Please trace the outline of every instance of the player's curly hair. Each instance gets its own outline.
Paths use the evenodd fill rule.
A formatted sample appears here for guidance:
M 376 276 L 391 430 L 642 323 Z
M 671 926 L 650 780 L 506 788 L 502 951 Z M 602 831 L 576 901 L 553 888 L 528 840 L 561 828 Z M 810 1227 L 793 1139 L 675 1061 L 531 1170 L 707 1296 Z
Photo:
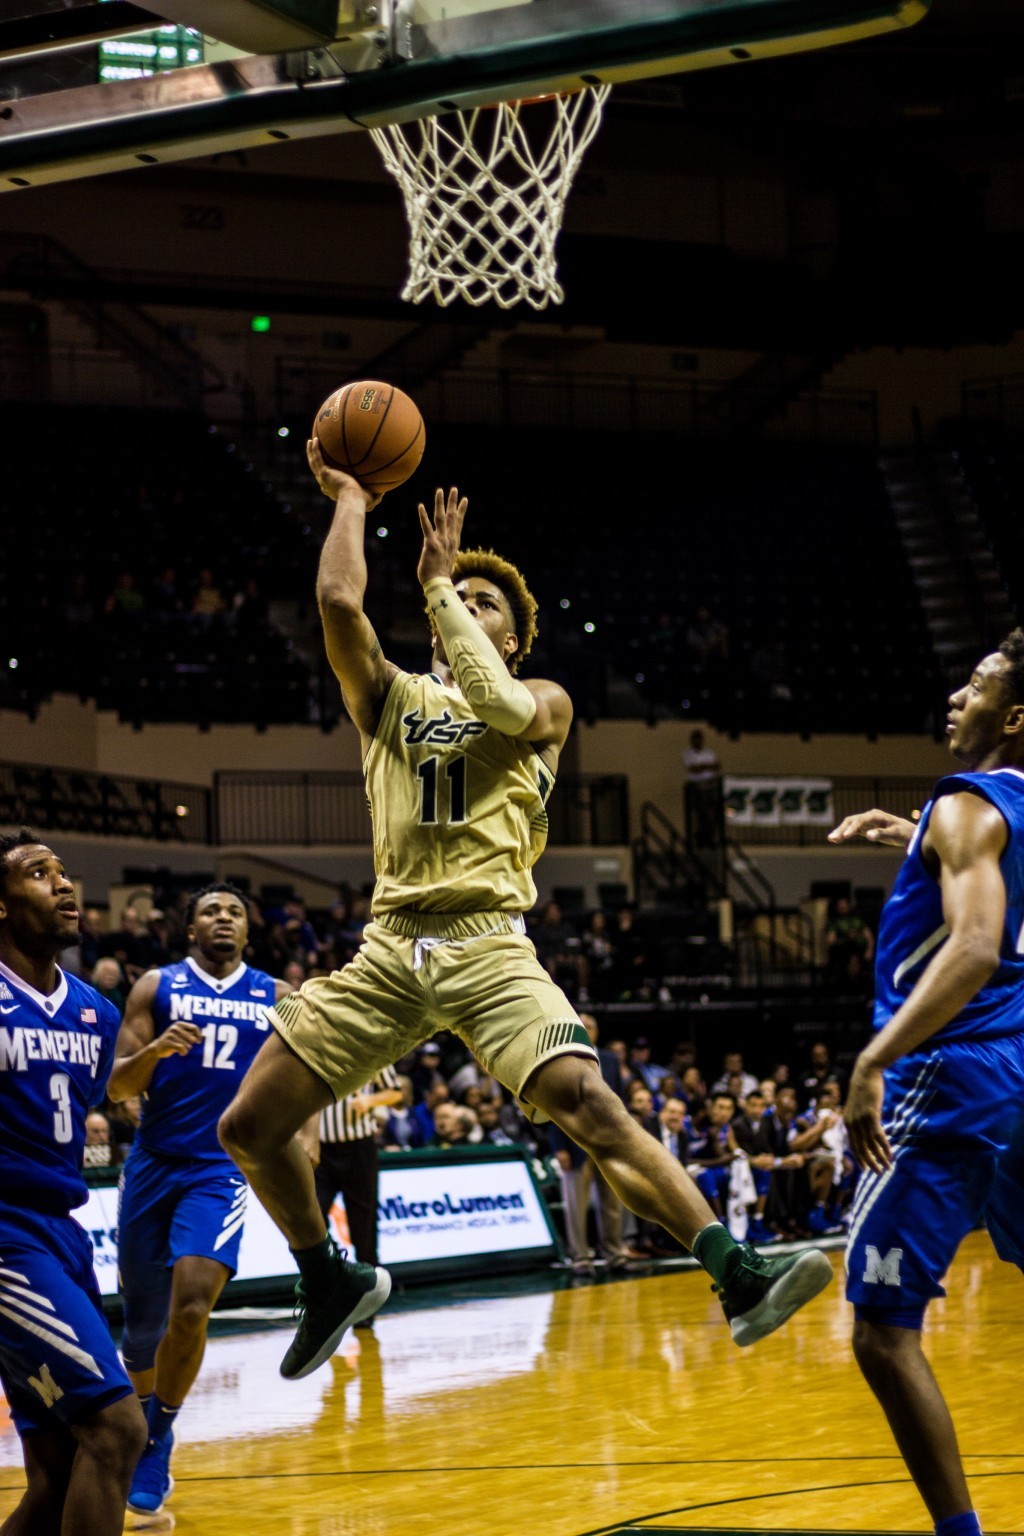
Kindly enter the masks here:
M 237 887 L 226 881 L 215 881 L 192 893 L 186 912 L 186 926 L 191 926 L 194 921 L 198 903 L 205 896 L 219 892 L 223 892 L 235 897 L 240 901 L 248 917 L 249 909 L 248 897 Z
M 0 891 L 6 890 L 6 879 L 9 855 L 17 848 L 32 845 L 39 844 L 42 840 L 29 829 L 23 827 L 18 831 L 0 835 Z
M 512 618 L 513 630 L 518 640 L 518 647 L 509 664 L 510 671 L 515 674 L 531 649 L 538 632 L 537 619 L 538 605 L 518 568 L 492 550 L 478 549 L 461 550 L 454 561 L 451 578 L 454 583 L 473 576 L 480 576 L 496 584 L 508 603 Z
M 998 645 L 998 652 L 1010 662 L 1009 672 L 1003 675 L 1013 703 L 1024 703 L 1024 629 L 1018 626 Z

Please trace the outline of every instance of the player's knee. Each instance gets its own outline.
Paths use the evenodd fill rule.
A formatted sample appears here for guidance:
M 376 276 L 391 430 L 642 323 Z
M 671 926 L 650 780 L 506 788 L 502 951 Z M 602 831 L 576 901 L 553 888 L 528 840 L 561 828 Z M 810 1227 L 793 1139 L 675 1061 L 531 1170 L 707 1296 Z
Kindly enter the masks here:
M 132 1393 L 107 1406 L 91 1419 L 75 1426 L 74 1431 L 79 1453 L 109 1472 L 125 1477 L 129 1476 L 147 1443 L 147 1425 L 138 1398 Z
M 621 1133 L 621 1121 L 628 1118 L 620 1100 L 607 1087 L 598 1073 L 584 1064 L 569 1078 L 556 1110 L 550 1111 L 562 1129 L 587 1151 L 599 1156 L 602 1150 L 614 1142 Z
M 867 1380 L 879 1379 L 896 1371 L 909 1352 L 919 1348 L 919 1336 L 914 1330 L 890 1326 L 874 1320 L 858 1316 L 854 1325 L 852 1345 L 855 1358 Z
M 260 1130 L 258 1118 L 239 1105 L 236 1099 L 222 1114 L 218 1123 L 217 1132 L 221 1146 L 234 1161 L 241 1166 L 246 1158 L 255 1154 L 259 1148 Z
M 212 1305 L 209 1297 L 197 1293 L 183 1298 L 172 1309 L 168 1326 L 177 1333 L 191 1338 L 205 1334 Z

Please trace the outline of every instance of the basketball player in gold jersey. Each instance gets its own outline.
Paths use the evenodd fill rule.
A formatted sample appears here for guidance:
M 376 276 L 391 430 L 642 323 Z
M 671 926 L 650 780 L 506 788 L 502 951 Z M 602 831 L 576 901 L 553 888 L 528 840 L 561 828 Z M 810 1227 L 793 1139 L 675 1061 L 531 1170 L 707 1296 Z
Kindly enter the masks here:
M 828 1283 L 832 1267 L 820 1251 L 767 1260 L 734 1242 L 676 1159 L 635 1123 L 602 1079 L 594 1047 L 569 1002 L 538 962 L 522 918 L 537 900 L 531 870 L 546 843 L 546 803 L 572 719 L 571 700 L 557 683 L 514 676 L 536 633 L 536 604 L 518 570 L 491 552 L 459 550 L 467 501 L 437 491 L 432 517 L 419 506 L 423 543 L 418 568 L 433 639 L 432 671 L 412 676 L 386 660 L 365 612 L 365 514 L 376 502 L 354 479 L 326 465 L 314 439 L 307 453 L 319 486 L 337 505 L 320 560 L 317 589 L 327 653 L 360 736 L 373 824 L 376 881 L 370 922 L 354 962 L 327 978 L 313 978 L 268 1014 L 274 1029 L 220 1123 L 221 1139 L 286 1237 L 299 1267 L 300 1325 L 280 1369 L 286 1377 L 304 1376 L 329 1357 L 349 1324 L 371 1315 L 387 1299 L 391 1280 L 383 1269 L 351 1263 L 330 1243 L 315 1195 L 313 1172 L 295 1136 L 308 1117 L 356 1089 L 440 1027 L 459 1033 L 486 1070 L 513 1091 L 532 1119 L 552 1119 L 592 1158 L 623 1202 L 642 1218 L 663 1226 L 692 1251 L 714 1279 L 736 1342 L 747 1345 L 769 1333 Z

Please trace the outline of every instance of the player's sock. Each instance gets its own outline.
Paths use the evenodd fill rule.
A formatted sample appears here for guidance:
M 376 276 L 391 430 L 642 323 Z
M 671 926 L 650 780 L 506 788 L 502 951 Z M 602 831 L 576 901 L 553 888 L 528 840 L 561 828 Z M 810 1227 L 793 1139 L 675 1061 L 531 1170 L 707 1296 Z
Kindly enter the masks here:
M 152 1393 L 144 1395 L 140 1395 L 139 1400 L 144 1416 L 148 1422 L 149 1407 L 152 1400 Z
M 719 1287 L 724 1286 L 736 1272 L 742 1260 L 742 1250 L 722 1223 L 715 1221 L 697 1233 L 692 1249 L 694 1256 Z
M 151 1398 L 147 1414 L 147 1422 L 150 1439 L 159 1443 L 167 1439 L 171 1432 L 175 1420 L 181 1406 L 173 1407 L 163 1402 L 155 1392 Z
M 306 1295 L 313 1298 L 327 1295 L 333 1288 L 336 1277 L 337 1251 L 329 1236 L 325 1236 L 319 1243 L 301 1250 L 290 1249 L 299 1270 Z
M 936 1523 L 935 1530 L 936 1536 L 983 1536 L 979 1518 L 976 1512 L 972 1510 L 942 1520 Z

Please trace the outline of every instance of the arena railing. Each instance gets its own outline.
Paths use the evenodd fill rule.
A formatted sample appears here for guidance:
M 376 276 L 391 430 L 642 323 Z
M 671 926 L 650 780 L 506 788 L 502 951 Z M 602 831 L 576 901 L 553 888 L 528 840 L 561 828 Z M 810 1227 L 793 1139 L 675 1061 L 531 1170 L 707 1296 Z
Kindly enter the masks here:
M 1007 425 L 1019 427 L 1024 425 L 1024 372 L 1011 374 L 973 377 L 963 381 L 961 385 L 961 415 L 966 419 L 994 418 Z
M 43 834 L 64 831 L 128 839 L 209 843 L 211 836 L 211 791 L 199 786 L 35 765 L 0 763 L 0 824 L 29 827 Z
M 363 776 L 354 772 L 227 771 L 216 774 L 213 788 L 19 763 L 0 763 L 0 826 L 26 826 L 50 834 L 64 831 L 129 840 L 200 843 L 210 846 L 369 845 L 373 838 Z M 549 805 L 549 842 L 563 846 L 617 846 L 629 843 L 628 776 L 622 775 L 562 774 Z
M 707 437 L 729 436 L 749 423 L 752 413 L 760 418 L 760 433 L 770 437 L 878 447 L 878 403 L 876 391 L 830 386 L 785 393 L 775 384 L 748 385 L 728 380 L 689 380 L 602 374 L 573 375 L 532 370 L 487 370 L 451 369 L 416 384 L 416 398 L 427 422 L 531 428 L 669 433 Z M 280 419 L 309 418 L 336 381 L 337 363 L 281 354 L 276 360 L 275 400 Z
M 216 774 L 213 792 L 215 839 L 218 844 L 301 845 L 369 843 L 373 837 L 363 776 L 355 772 L 251 772 L 230 770 Z M 550 843 L 565 846 L 614 846 L 629 842 L 628 776 L 624 775 L 562 774 L 548 806 Z

